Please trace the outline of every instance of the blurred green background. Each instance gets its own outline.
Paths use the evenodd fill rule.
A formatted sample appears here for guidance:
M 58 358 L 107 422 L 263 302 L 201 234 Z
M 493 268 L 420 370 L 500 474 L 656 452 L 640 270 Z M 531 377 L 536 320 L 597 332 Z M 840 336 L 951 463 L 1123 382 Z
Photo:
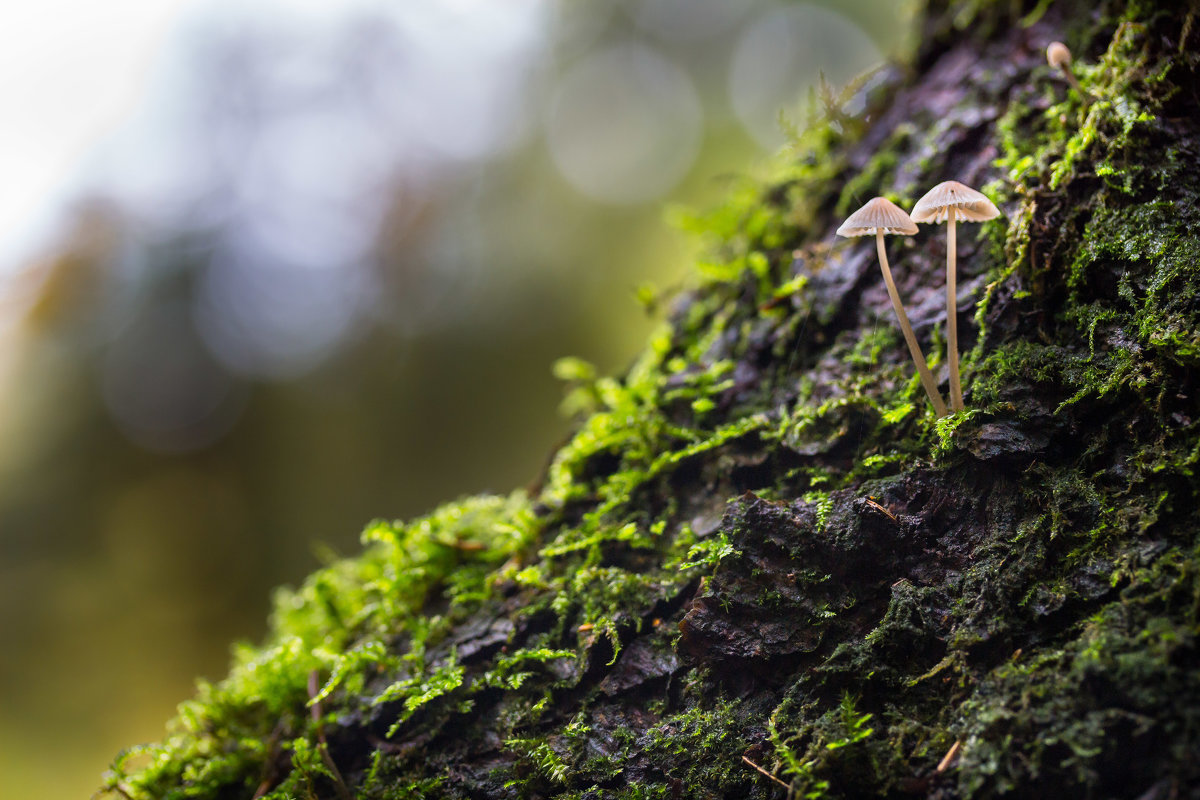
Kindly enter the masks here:
M 633 297 L 644 284 L 667 290 L 681 281 L 692 245 L 661 221 L 670 203 L 706 208 L 785 140 L 779 117 L 797 119 L 819 72 L 838 84 L 904 48 L 914 9 L 877 0 L 807 3 L 773 0 L 428 0 L 424 2 L 109 2 L 101 7 L 62 0 L 7 20 L 0 38 L 0 165 L 10 179 L 0 195 L 0 672 L 0 766 L 6 797 L 88 797 L 119 747 L 154 739 L 198 676 L 221 677 L 231 641 L 263 635 L 272 586 L 296 582 L 330 553 L 354 553 L 362 526 L 373 517 L 408 518 L 464 493 L 510 490 L 533 481 L 571 426 L 556 410 L 561 394 L 549 367 L 570 354 L 617 372 L 634 356 L 654 319 Z

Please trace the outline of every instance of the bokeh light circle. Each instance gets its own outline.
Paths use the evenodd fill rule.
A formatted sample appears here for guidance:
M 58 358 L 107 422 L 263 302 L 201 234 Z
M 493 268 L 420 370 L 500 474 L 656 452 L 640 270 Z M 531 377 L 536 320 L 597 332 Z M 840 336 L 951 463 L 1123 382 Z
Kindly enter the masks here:
M 882 54 L 870 38 L 850 20 L 835 11 L 807 4 L 798 4 L 761 12 L 746 25 L 736 45 L 730 68 L 729 87 L 731 103 L 738 118 L 749 133 L 764 148 L 773 150 L 784 144 L 785 138 L 779 124 L 779 113 L 794 112 L 823 73 L 831 85 L 840 86 L 882 60 Z
M 216 360 L 235 374 L 247 377 L 283 380 L 298 377 L 319 365 L 354 331 L 366 298 L 365 271 L 348 265 L 327 269 L 314 269 L 284 261 L 263 250 L 256 250 L 249 239 L 217 252 L 200 277 L 192 315 L 199 336 Z
M 703 130 L 703 114 L 699 96 L 687 73 L 650 47 L 625 42 L 594 52 L 572 67 L 559 82 L 549 106 L 545 134 L 554 163 L 572 186 L 594 200 L 621 205 L 653 201 L 667 193 L 686 175 L 698 154 Z
M 245 402 L 245 388 L 212 358 L 196 337 L 182 308 L 164 305 L 138 319 L 113 341 L 101 365 L 101 391 L 111 417 L 126 436 L 148 451 L 163 453 L 181 453 L 203 449 L 220 439 L 236 421 Z

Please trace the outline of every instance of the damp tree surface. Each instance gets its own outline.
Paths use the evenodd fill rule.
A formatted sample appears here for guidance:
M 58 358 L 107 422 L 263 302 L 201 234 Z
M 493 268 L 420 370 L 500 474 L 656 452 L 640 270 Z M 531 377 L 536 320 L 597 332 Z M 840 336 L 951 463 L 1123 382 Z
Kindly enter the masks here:
M 370 524 L 363 554 L 316 572 L 300 589 L 280 591 L 269 641 L 237 649 L 230 675 L 184 704 L 161 743 L 123 752 L 105 780 L 110 796 L 137 798 L 433 798 L 1200 797 L 1200 193 L 1200 27 L 1184 3 L 931 3 L 912 63 L 878 71 L 846 98 L 828 100 L 762 179 L 740 184 L 723 207 L 684 222 L 708 247 L 687 292 L 666 299 L 663 324 L 625 375 L 599 378 L 582 362 L 559 363 L 579 425 L 535 489 L 454 502 L 415 522 Z M 909 208 L 929 187 L 950 178 L 984 190 L 1003 215 L 958 231 L 958 328 L 966 411 L 937 419 L 916 376 L 869 241 L 834 239 L 839 221 L 875 194 Z M 932 371 L 946 391 L 945 237 L 937 227 L 887 242 L 896 282 Z M 1084 95 L 1046 62 L 1046 45 L 1065 41 Z

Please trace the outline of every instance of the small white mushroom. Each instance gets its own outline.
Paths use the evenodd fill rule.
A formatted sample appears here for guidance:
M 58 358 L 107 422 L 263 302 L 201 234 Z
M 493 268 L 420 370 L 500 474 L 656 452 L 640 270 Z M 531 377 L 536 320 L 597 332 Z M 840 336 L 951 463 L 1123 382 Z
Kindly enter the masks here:
M 1093 98 L 1091 94 L 1082 88 L 1071 68 L 1072 55 L 1068 47 L 1061 42 L 1055 41 L 1049 44 L 1046 49 L 1046 56 L 1048 64 L 1053 68 L 1060 70 L 1086 103 L 1090 103 Z
M 1053 41 L 1046 47 L 1046 55 L 1049 65 L 1054 68 L 1062 68 L 1070 63 L 1071 59 L 1071 53 L 1068 47 L 1064 43 L 1057 41 Z
M 851 237 L 872 235 L 876 237 L 878 259 L 889 296 L 921 381 L 938 417 L 944 417 L 948 413 L 946 405 L 929 370 L 897 291 L 890 269 L 885 251 L 883 238 L 885 234 L 896 234 L 911 235 L 918 231 L 916 224 L 903 210 L 883 197 L 876 197 L 850 216 L 836 231 L 838 236 Z
M 914 222 L 925 223 L 936 223 L 947 222 L 947 342 L 951 405 L 955 412 L 964 410 L 959 363 L 957 340 L 956 267 L 956 220 L 980 222 L 998 217 L 1000 213 L 996 206 L 983 194 L 956 181 L 946 181 L 934 187 L 920 199 L 914 207 L 911 217 Z

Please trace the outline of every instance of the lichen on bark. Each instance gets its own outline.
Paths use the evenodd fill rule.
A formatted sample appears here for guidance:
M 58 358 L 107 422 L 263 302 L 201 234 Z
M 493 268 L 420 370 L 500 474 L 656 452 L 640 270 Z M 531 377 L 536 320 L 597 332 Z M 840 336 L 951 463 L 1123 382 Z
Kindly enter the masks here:
M 109 792 L 133 798 L 318 797 L 414 798 L 939 797 L 1200 797 L 1200 521 L 1197 517 L 1200 324 L 1200 35 L 1193 11 L 1141 0 L 1103 2 L 931 4 L 914 64 L 875 73 L 846 108 L 828 108 L 782 153 L 770 178 L 741 186 L 722 209 L 683 222 L 709 240 L 709 256 L 634 366 L 621 378 L 597 377 L 577 361 L 562 364 L 581 423 L 535 491 L 451 503 L 419 521 L 370 525 L 363 554 L 327 567 L 278 597 L 270 641 L 237 650 L 230 676 L 183 705 L 163 742 L 122 753 L 106 778 Z M 832 241 L 837 221 L 869 195 L 883 193 L 907 207 L 928 187 L 950 177 L 985 189 L 1006 214 L 962 235 L 959 307 L 968 412 L 936 421 L 912 370 L 869 247 Z M 925 233 L 888 246 L 911 317 L 936 373 L 943 368 L 944 237 Z M 1066 40 L 1089 104 L 1044 64 L 1043 47 Z

